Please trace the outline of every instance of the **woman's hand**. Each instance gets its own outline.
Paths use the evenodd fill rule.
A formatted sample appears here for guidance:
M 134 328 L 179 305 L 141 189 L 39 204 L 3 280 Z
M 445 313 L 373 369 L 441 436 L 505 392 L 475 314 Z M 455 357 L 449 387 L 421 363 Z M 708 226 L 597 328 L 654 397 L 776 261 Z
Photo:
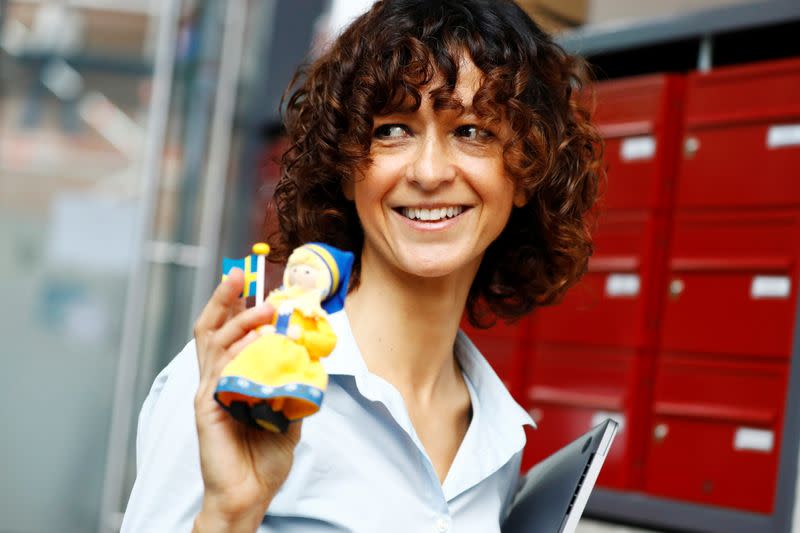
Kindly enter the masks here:
M 300 437 L 300 422 L 290 424 L 288 432 L 282 434 L 250 428 L 235 420 L 217 404 L 213 397 L 216 386 L 224 366 L 238 353 L 258 336 L 254 329 L 270 321 L 275 310 L 267 304 L 244 310 L 244 300 L 239 298 L 244 282 L 242 270 L 234 269 L 217 288 L 195 324 L 194 330 L 200 371 L 200 381 L 195 400 L 196 423 L 198 432 L 201 467 L 205 490 L 202 509 L 195 521 L 195 531 L 256 531 L 270 502 L 287 477 L 292 464 L 294 449 Z

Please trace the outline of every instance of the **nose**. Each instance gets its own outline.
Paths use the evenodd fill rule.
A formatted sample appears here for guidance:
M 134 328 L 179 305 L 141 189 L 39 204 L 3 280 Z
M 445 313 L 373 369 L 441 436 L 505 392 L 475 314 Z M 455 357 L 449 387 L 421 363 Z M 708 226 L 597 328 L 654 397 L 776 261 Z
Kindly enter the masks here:
M 446 145 L 435 135 L 430 135 L 425 137 L 419 145 L 414 155 L 414 160 L 407 166 L 407 177 L 411 183 L 426 191 L 434 191 L 443 184 L 453 181 L 456 176 L 456 166 Z

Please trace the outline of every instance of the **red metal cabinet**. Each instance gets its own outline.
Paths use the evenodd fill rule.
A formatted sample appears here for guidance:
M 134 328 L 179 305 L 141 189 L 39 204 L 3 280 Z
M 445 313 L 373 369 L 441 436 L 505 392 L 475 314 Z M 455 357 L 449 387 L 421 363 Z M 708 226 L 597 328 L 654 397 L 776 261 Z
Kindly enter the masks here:
M 793 59 L 726 69 L 690 75 L 687 96 L 687 125 L 676 203 L 677 207 L 749 207 L 794 206 L 800 204 L 800 128 L 800 60 Z
M 667 192 L 672 176 L 674 149 L 684 90 L 684 77 L 660 74 L 600 83 L 596 91 L 597 105 L 594 119 L 605 141 L 604 160 L 608 170 L 608 188 L 602 202 L 603 209 L 653 209 L 667 207 L 670 203 Z
M 783 363 L 744 362 L 681 356 L 669 356 L 660 359 L 657 374 L 651 444 L 646 470 L 646 491 L 652 494 L 668 498 L 749 510 L 762 513 L 771 513 L 774 500 L 787 378 L 787 365 Z
M 598 482 L 602 486 L 620 488 L 628 486 L 629 439 L 626 421 L 631 419 L 627 402 L 629 397 L 630 383 L 633 378 L 635 356 L 632 350 L 624 350 L 538 345 L 535 356 L 528 363 L 524 404 L 539 427 L 529 435 L 525 457 L 527 465 L 534 465 L 609 416 L 621 422 L 623 426 L 605 463 Z
M 525 464 L 534 464 L 608 416 L 623 420 L 623 427 L 614 444 L 597 484 L 616 489 L 641 489 L 645 453 L 655 344 L 664 283 L 672 198 L 681 128 L 684 77 L 657 75 L 602 83 L 598 85 L 596 121 L 605 140 L 605 161 L 608 171 L 608 189 L 601 201 L 600 216 L 594 235 L 594 252 L 584 279 L 557 305 L 534 312 L 531 345 L 528 351 L 524 401 L 540 427 L 530 435 Z
M 788 358 L 790 354 L 795 312 L 796 276 L 796 261 L 800 245 L 800 213 L 772 211 L 739 213 L 681 213 L 676 215 L 670 270 L 669 295 L 664 309 L 661 346 L 663 350 L 724 355 L 755 356 Z

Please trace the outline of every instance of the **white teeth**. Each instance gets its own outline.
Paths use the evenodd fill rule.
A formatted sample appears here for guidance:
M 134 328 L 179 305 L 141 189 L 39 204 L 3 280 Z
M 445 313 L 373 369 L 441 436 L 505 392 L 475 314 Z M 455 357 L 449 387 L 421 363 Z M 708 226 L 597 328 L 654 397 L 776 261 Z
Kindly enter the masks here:
M 452 206 L 454 207 L 438 208 L 434 209 L 414 208 L 406 207 L 402 209 L 402 213 L 405 217 L 413 220 L 432 221 L 437 221 L 448 218 L 452 218 L 462 213 L 464 209 L 462 206 Z

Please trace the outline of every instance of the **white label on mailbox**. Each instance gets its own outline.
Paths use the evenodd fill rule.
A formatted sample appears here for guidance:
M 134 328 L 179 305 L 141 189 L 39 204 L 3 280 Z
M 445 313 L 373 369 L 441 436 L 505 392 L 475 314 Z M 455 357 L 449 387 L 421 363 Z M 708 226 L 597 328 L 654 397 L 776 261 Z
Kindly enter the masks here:
M 609 418 L 613 420 L 619 424 L 618 430 L 620 433 L 623 429 L 625 424 L 625 418 L 624 414 L 620 412 L 604 411 L 598 411 L 592 416 L 591 423 L 591 427 L 595 427 L 603 422 Z
M 773 450 L 774 442 L 774 432 L 770 430 L 755 429 L 755 428 L 740 427 L 736 430 L 734 442 L 734 450 L 749 450 L 769 453 Z
M 624 139 L 621 144 L 620 151 L 620 156 L 623 161 L 650 159 L 655 155 L 656 143 L 653 136 L 638 136 Z
M 640 277 L 636 274 L 611 274 L 606 278 L 605 290 L 606 294 L 611 297 L 628 296 L 636 296 L 640 290 Z
M 791 125 L 781 125 L 771 126 L 768 131 L 767 142 L 768 148 L 776 148 L 788 146 L 795 146 L 800 145 L 800 124 L 793 124 Z
M 751 298 L 755 299 L 774 298 L 788 298 L 790 294 L 791 286 L 790 278 L 786 276 L 754 276 L 751 285 Z

